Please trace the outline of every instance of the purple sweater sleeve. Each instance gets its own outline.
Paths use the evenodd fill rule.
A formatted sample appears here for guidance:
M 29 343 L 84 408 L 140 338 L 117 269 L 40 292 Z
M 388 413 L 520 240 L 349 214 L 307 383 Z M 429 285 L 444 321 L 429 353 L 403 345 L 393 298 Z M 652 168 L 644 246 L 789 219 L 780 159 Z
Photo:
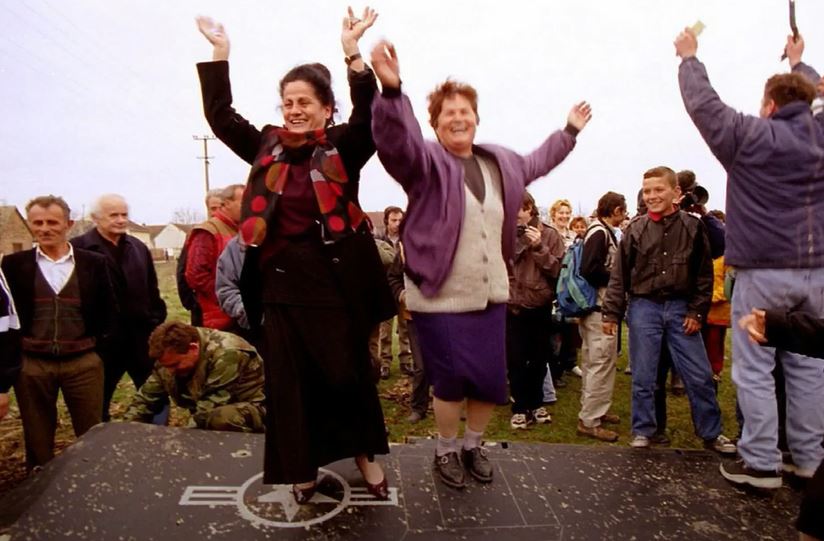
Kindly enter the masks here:
M 556 130 L 534 151 L 524 156 L 524 168 L 525 184 L 528 185 L 533 181 L 546 175 L 557 166 L 565 159 L 575 146 L 576 138 L 566 130 Z
M 407 194 L 415 184 L 423 183 L 431 178 L 432 158 L 427 149 L 428 144 L 424 139 L 419 125 L 414 115 L 410 101 L 406 95 L 400 94 L 387 96 L 383 94 L 376 96 L 372 103 L 372 133 L 379 158 L 387 172 L 400 183 Z

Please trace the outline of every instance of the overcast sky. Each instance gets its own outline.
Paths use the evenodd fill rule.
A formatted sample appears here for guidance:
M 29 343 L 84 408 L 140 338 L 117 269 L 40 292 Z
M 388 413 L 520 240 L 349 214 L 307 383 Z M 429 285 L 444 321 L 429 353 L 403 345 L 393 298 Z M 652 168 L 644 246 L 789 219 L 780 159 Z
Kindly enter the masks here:
M 202 146 L 191 136 L 211 133 L 203 117 L 195 63 L 211 59 L 211 47 L 195 28 L 194 17 L 203 13 L 223 22 L 232 41 L 231 72 L 235 108 L 257 126 L 281 121 L 276 81 L 294 64 L 318 60 L 330 67 L 343 120 L 350 112 L 339 34 L 347 3 L 333 0 L 297 2 L 250 0 L 220 1 L 22 0 L 0 2 L 0 201 L 22 207 L 33 195 L 62 194 L 76 211 L 84 210 L 100 193 L 117 192 L 127 197 L 134 221 L 153 224 L 169 222 L 176 207 L 202 208 L 204 185 Z M 710 208 L 724 208 L 724 174 L 684 111 L 677 85 L 677 61 L 672 43 L 679 30 L 699 19 L 707 25 L 699 40 L 699 55 L 722 99 L 741 111 L 756 114 L 766 78 L 789 67 L 778 60 L 788 31 L 787 0 L 602 0 L 493 2 L 481 0 L 374 1 L 381 17 L 360 43 L 363 55 L 383 36 L 397 44 L 403 82 L 427 137 L 434 137 L 426 122 L 426 94 L 448 75 L 478 88 L 480 121 L 476 141 L 503 144 L 523 153 L 535 148 L 549 132 L 563 126 L 571 104 L 584 98 L 593 104 L 594 117 L 565 163 L 529 188 L 542 207 L 563 196 L 588 213 L 606 190 L 622 191 L 633 202 L 644 170 L 657 165 L 693 169 L 711 194 Z M 362 174 L 361 201 L 365 210 L 380 210 L 390 204 L 405 204 L 404 194 L 373 157 Z M 807 40 L 806 61 L 824 66 L 824 38 L 811 30 L 824 20 L 824 1 L 798 0 L 798 23 Z M 217 141 L 210 144 L 212 187 L 245 181 L 249 167 Z

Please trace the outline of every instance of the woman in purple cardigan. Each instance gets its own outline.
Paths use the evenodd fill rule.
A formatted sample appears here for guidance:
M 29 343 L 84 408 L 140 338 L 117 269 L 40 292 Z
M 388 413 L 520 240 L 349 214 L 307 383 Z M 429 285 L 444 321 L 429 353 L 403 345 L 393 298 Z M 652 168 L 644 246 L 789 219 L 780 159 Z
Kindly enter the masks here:
M 372 132 L 381 163 L 408 194 L 408 207 L 401 234 L 406 256 L 406 301 L 416 323 L 426 372 L 433 384 L 435 419 L 439 434 L 434 467 L 443 483 L 456 489 L 465 487 L 464 466 L 478 482 L 492 482 L 493 469 L 480 442 L 495 405 L 507 402 L 505 334 L 506 303 L 509 295 L 507 261 L 511 259 L 516 236 L 516 220 L 526 185 L 555 168 L 574 147 L 576 135 L 591 120 L 591 108 L 585 101 L 572 107 L 566 127 L 551 134 L 537 150 L 525 156 L 496 145 L 473 145 L 478 118 L 476 92 L 471 86 L 447 80 L 429 95 L 429 117 L 439 142 L 425 141 L 413 113 L 409 99 L 401 93 L 398 61 L 393 46 L 383 41 L 372 50 L 372 66 L 382 85 L 382 94 L 372 102 Z M 461 407 L 465 399 L 467 419 L 462 449 L 459 457 L 457 439 Z

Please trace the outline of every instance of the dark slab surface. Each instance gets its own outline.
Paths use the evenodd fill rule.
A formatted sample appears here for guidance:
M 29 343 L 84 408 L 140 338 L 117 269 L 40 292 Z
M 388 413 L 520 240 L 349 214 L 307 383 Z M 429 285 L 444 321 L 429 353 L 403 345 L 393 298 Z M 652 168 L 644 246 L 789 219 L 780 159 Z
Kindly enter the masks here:
M 518 444 L 490 446 L 490 455 L 496 464 L 495 481 L 488 486 L 472 482 L 461 493 L 436 482 L 431 467 L 434 446 L 430 440 L 392 447 L 391 455 L 383 458 L 392 493 L 391 502 L 376 502 L 365 490 L 353 461 L 341 461 L 326 468 L 323 486 L 308 506 L 295 506 L 287 487 L 261 485 L 263 437 L 256 435 L 211 432 L 131 424 L 109 424 L 94 428 L 33 478 L 0 499 L 0 523 L 10 524 L 11 540 L 84 539 L 116 540 L 187 539 L 244 540 L 267 539 L 298 540 L 338 539 L 428 541 L 467 539 L 513 540 L 634 539 L 792 539 L 797 535 L 792 527 L 800 495 L 787 487 L 765 495 L 742 492 L 728 485 L 718 473 L 718 457 L 706 451 L 645 450 L 565 445 Z

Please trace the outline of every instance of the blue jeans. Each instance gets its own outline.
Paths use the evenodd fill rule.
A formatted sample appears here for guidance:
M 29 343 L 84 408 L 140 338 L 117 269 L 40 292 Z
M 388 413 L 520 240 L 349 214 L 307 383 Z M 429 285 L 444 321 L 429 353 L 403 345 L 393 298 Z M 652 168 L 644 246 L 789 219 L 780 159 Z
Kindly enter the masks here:
M 660 303 L 639 297 L 631 297 L 627 317 L 629 328 L 629 338 L 632 355 L 632 434 L 651 437 L 657 429 L 654 401 L 658 364 L 661 356 L 662 338 L 666 336 L 666 345 L 672 357 L 673 366 L 681 376 L 690 404 L 695 433 L 704 440 L 715 439 L 721 432 L 721 420 L 720 411 L 715 394 L 710 365 L 700 332 L 690 335 L 684 334 L 683 325 L 687 311 L 687 301 L 678 299 Z
M 738 269 L 732 301 L 733 317 L 733 353 L 732 376 L 737 389 L 738 400 L 744 419 L 742 436 L 738 444 L 738 452 L 747 465 L 758 470 L 775 471 L 781 468 L 781 455 L 778 448 L 778 417 L 775 382 L 773 372 L 777 363 L 782 364 L 786 394 L 786 438 L 794 463 L 802 469 L 815 470 L 824 457 L 824 450 L 821 445 L 824 434 L 824 364 L 821 360 L 758 345 L 751 342 L 737 324 L 738 320 L 754 308 L 805 311 L 824 318 L 824 268 L 813 269 Z

